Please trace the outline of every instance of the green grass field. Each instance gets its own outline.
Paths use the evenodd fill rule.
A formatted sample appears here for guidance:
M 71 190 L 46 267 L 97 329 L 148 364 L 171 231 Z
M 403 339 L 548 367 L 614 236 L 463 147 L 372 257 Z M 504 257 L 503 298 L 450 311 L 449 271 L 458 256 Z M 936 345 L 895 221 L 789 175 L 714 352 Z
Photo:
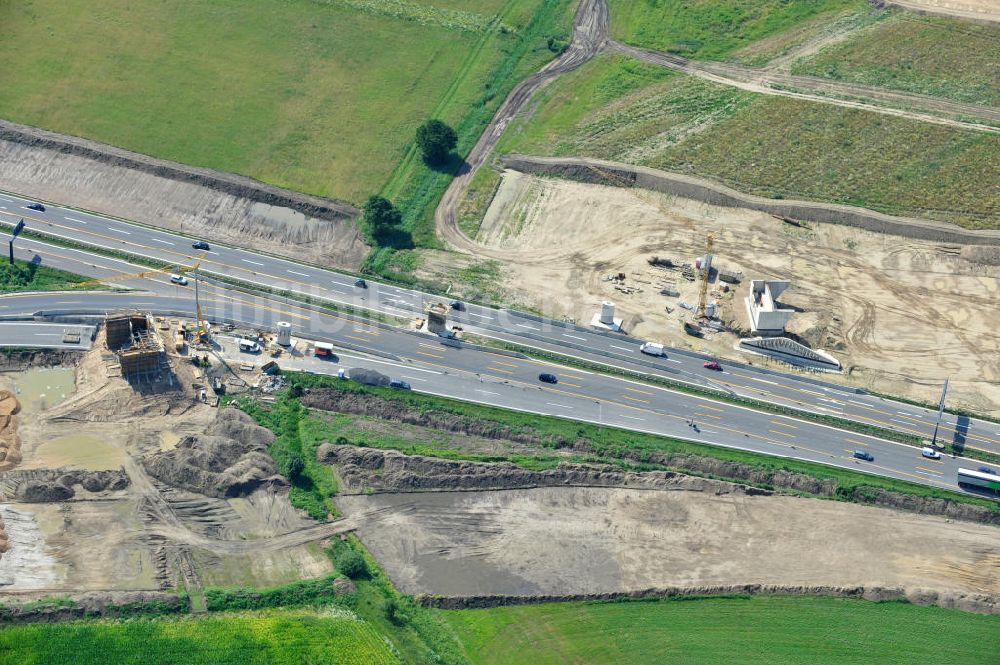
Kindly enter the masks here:
M 995 637 L 1000 631 L 1000 618 L 897 603 L 877 603 L 829 598 L 758 597 L 746 598 L 721 598 L 603 603 L 567 603 L 441 612 L 463 643 L 469 661 L 475 665 L 500 665 L 580 663 L 618 665 L 657 663 L 715 665 L 719 663 L 762 664 L 785 663 L 827 665 L 872 663 L 962 665 L 996 663 Z
M 323 663 L 343 665 L 376 665 L 400 663 L 380 634 L 367 622 L 342 609 L 306 610 L 229 614 L 197 618 L 133 619 L 126 621 L 98 621 L 63 624 L 30 624 L 0 628 L 0 663 L 7 665 L 48 665 L 58 663 L 81 665 L 133 664 L 138 665 L 233 665 Z
M 706 0 L 609 0 L 611 37 L 629 44 L 672 52 L 699 59 L 716 59 L 756 41 L 794 27 L 803 22 L 823 14 L 833 16 L 847 9 L 862 10 L 867 4 L 862 0 Z
M 615 56 L 602 56 L 544 89 L 537 112 L 510 127 L 498 151 L 550 155 L 577 155 L 610 159 L 688 173 L 717 180 L 742 191 L 767 196 L 847 203 L 895 214 L 922 216 L 958 223 L 971 228 L 1000 228 L 1000 191 L 994 186 L 1000 163 L 1000 135 L 955 129 L 911 120 L 794 99 L 753 94 L 672 73 L 667 73 Z
M 5 257 L 0 264 L 0 293 L 9 293 L 27 291 L 53 291 L 71 288 L 75 284 L 87 281 L 91 278 L 41 265 L 36 265 L 20 260 L 15 260 L 15 264 L 11 266 Z M 87 288 L 92 290 L 108 288 L 101 285 L 93 285 Z
M 235 0 L 202 3 L 111 0 L 98 6 L 78 1 L 39 0 L 7 7 L 4 12 L 5 39 L 0 42 L 0 87 L 0 117 L 65 133 L 83 136 L 159 157 L 239 173 L 293 189 L 358 202 L 381 189 L 407 154 L 416 127 L 432 114 L 458 125 L 472 112 L 492 111 L 502 98 L 491 86 L 504 87 L 523 59 L 508 64 L 510 52 L 535 54 L 531 67 L 554 55 L 545 48 L 542 35 L 525 47 L 522 35 L 543 4 L 540 0 L 415 1 L 411 0 L 265 0 L 249 4 Z
M 945 18 L 924 16 L 899 11 L 890 13 L 873 27 L 860 32 L 845 42 L 826 48 L 814 56 L 795 63 L 793 73 L 806 74 L 936 96 L 994 107 L 1000 105 L 1000 27 Z

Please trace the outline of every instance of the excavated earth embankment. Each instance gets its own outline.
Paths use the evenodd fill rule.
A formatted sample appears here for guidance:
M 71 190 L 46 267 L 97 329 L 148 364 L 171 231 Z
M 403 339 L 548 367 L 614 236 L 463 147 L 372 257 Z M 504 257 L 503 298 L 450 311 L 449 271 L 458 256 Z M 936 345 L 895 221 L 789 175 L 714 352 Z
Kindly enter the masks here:
M 373 492 L 401 492 L 453 490 L 472 491 L 563 486 L 598 487 L 615 487 L 664 490 L 677 489 L 721 494 L 770 495 L 769 491 L 743 485 L 667 471 L 626 472 L 607 465 L 561 464 L 556 468 L 539 471 L 529 470 L 508 462 L 490 463 L 449 460 L 423 456 L 410 456 L 397 451 L 362 448 L 348 445 L 324 444 L 317 449 L 317 461 L 337 465 L 343 494 L 365 494 Z
M 846 225 L 881 233 L 936 242 L 975 246 L 1000 246 L 1000 230 L 974 231 L 943 222 L 893 216 L 853 206 L 790 200 L 775 200 L 742 193 L 715 182 L 687 175 L 627 164 L 593 159 L 540 157 L 512 154 L 501 157 L 501 164 L 506 168 L 525 173 L 554 176 L 584 182 L 616 186 L 626 184 L 719 206 L 756 210 L 801 221 L 817 222 Z M 979 250 L 975 255 L 989 260 L 995 254 Z
M 243 176 L 163 160 L 92 141 L 0 120 L 0 189 L 23 195 L 184 233 L 213 241 L 270 252 L 278 255 L 351 269 L 358 268 L 369 250 L 355 221 L 360 210 L 348 204 L 276 187 Z
M 685 587 L 670 587 L 618 593 L 518 596 L 418 596 L 416 600 L 424 606 L 445 609 L 469 609 L 556 602 L 576 602 L 580 601 L 642 599 L 700 596 L 749 595 L 808 595 L 866 599 L 873 602 L 904 601 L 919 605 L 940 607 L 984 614 L 1000 614 L 1000 598 L 987 594 L 967 593 L 945 593 L 924 589 L 906 589 L 895 587 L 863 586 L 820 586 L 753 584 L 734 584 Z

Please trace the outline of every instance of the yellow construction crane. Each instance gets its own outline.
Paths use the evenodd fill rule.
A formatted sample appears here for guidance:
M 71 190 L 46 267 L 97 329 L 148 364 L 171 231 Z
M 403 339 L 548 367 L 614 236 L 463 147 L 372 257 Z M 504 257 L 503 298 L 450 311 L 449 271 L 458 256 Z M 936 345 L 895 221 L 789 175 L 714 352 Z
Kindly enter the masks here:
M 72 284 L 72 288 L 79 288 L 96 284 L 109 283 L 133 279 L 142 279 L 161 274 L 174 273 L 180 274 L 197 270 L 203 260 L 208 252 L 202 254 L 194 265 L 190 266 L 173 265 L 165 268 L 153 269 L 135 273 L 124 273 L 108 277 L 100 278 Z
M 696 318 L 706 318 L 707 299 L 710 274 L 710 257 L 713 249 L 714 241 L 714 233 L 709 233 L 706 238 L 706 242 L 705 253 L 701 260 L 700 273 L 701 271 L 701 281 L 699 293 L 699 299 L 696 314 Z
M 75 283 L 72 288 L 79 288 L 96 284 L 108 283 L 133 279 L 142 279 L 161 274 L 173 273 L 182 274 L 190 272 L 195 272 L 196 325 L 192 331 L 195 340 L 208 342 L 208 327 L 201 310 L 198 290 L 197 269 L 209 252 L 204 252 L 192 266 L 175 265 L 164 268 L 152 269 L 135 273 L 122 274 Z

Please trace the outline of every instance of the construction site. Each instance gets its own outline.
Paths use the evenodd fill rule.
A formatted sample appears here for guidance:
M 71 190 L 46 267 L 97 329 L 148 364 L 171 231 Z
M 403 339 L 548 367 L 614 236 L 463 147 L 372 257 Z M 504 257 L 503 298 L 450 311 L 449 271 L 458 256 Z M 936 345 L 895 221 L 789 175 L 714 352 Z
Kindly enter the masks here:
M 472 256 L 426 250 L 419 272 L 428 279 L 467 289 L 452 279 L 453 265 L 496 260 L 499 273 L 496 283 L 508 303 L 587 326 L 605 302 L 613 302 L 624 331 L 637 339 L 660 342 L 787 371 L 790 364 L 824 372 L 825 379 L 923 401 L 937 401 L 943 381 L 950 376 L 955 403 L 980 412 L 1000 414 L 1000 339 L 989 318 L 978 313 L 1000 310 L 1000 268 L 988 249 L 901 238 L 833 224 L 805 222 L 751 210 L 719 206 L 645 190 L 583 183 L 506 171 L 483 221 Z M 706 270 L 701 267 L 705 256 L 712 255 Z
M 329 573 L 332 566 L 319 545 L 324 533 L 312 533 L 318 525 L 289 505 L 287 484 L 266 452 L 275 435 L 233 408 L 219 408 L 219 396 L 257 388 L 260 395 L 281 387 L 275 365 L 266 354 L 259 362 L 225 361 L 224 356 L 238 356 L 237 342 L 253 337 L 269 345 L 269 353 L 303 353 L 302 343 L 277 346 L 278 330 L 260 338 L 256 331 L 220 328 L 218 337 L 197 333 L 195 322 L 134 312 L 109 313 L 101 325 L 93 348 L 82 355 L 34 353 L 22 369 L 15 366 L 0 374 L 0 562 L 0 591 L 11 599 L 26 599 L 69 591 L 156 592 L 181 588 L 196 592 L 204 584 L 272 585 Z

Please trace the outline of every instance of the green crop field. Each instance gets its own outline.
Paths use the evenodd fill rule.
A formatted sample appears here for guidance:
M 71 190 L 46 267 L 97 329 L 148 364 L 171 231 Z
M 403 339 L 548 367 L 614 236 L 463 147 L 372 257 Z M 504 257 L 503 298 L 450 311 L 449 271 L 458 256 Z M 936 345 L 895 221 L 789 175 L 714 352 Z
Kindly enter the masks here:
M 756 597 L 595 603 L 566 603 L 440 612 L 461 640 L 469 661 L 475 665 L 586 663 L 623 665 L 653 663 L 692 664 L 739 663 L 743 665 L 782 663 L 810 664 L 907 663 L 933 663 L 944 665 L 996 663 L 995 636 L 1000 630 L 1000 617 L 975 615 L 929 607 L 828 598 Z
M 688 173 L 718 180 L 739 190 L 760 195 L 852 204 L 894 214 L 913 215 L 951 221 L 970 228 L 1000 228 L 1000 192 L 995 185 L 1000 163 L 1000 136 L 789 98 L 758 95 L 659 70 L 615 56 L 603 56 L 545 88 L 535 114 L 514 124 L 501 144 L 500 152 L 597 157 Z
M 718 58 L 756 41 L 786 30 L 822 14 L 833 16 L 847 9 L 863 10 L 867 3 L 862 0 L 708 0 L 609 0 L 610 28 L 613 37 L 628 44 L 672 52 L 694 58 L 709 59 Z
M 548 3 L 541 0 L 287 0 L 184 2 L 177 0 L 110 0 L 97 5 L 77 0 L 39 0 L 29 3 L 6 3 L 3 12 L 4 39 L 0 41 L 0 118 L 85 137 L 159 157 L 243 174 L 281 186 L 358 203 L 383 188 L 409 152 L 416 126 L 432 115 L 459 126 L 470 116 L 490 115 L 522 71 L 538 67 L 553 56 L 544 37 L 560 26 L 568 35 L 571 0 Z M 532 23 L 540 11 L 550 20 L 544 25 Z
M 958 101 L 1000 107 L 1000 27 L 961 21 L 947 18 L 922 16 L 906 12 L 892 12 L 870 29 L 863 30 L 845 42 L 826 48 L 813 57 L 797 62 L 793 67 L 793 73 L 807 74 L 953 99 Z
M 304 610 L 230 614 L 196 618 L 133 619 L 126 621 L 91 621 L 66 624 L 31 624 L 0 628 L 0 661 L 5 665 L 46 665 L 60 663 L 79 665 L 133 664 L 138 665 L 233 665 L 321 663 L 336 663 L 340 665 L 375 665 L 400 663 L 382 636 L 367 622 L 342 609 Z

